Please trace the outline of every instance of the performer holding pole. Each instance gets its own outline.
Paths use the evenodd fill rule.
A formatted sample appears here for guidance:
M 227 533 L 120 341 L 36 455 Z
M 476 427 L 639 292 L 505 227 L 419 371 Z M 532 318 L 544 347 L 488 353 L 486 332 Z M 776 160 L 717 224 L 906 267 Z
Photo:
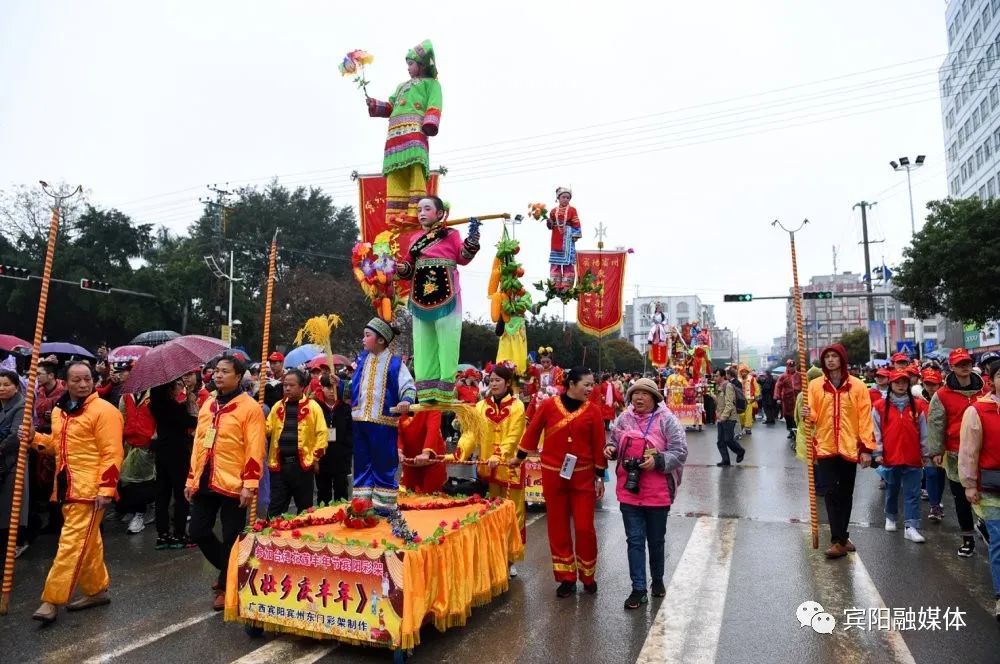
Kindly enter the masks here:
M 417 218 L 417 204 L 427 193 L 427 179 L 429 175 L 429 146 L 428 137 L 437 135 L 441 117 L 442 93 L 438 79 L 433 45 L 430 40 L 425 40 L 407 52 L 406 57 L 409 79 L 398 86 L 388 101 L 381 101 L 366 96 L 369 116 L 390 118 L 384 152 L 383 173 L 386 179 L 386 220 L 388 228 L 397 228 L 402 225 L 415 225 Z
M 65 195 L 51 192 L 44 181 L 39 181 L 45 193 L 54 199 L 39 297 L 39 304 L 36 320 L 23 417 L 21 425 L 21 431 L 27 432 L 31 427 L 37 383 L 36 379 L 45 320 L 49 288 L 62 202 L 82 192 L 82 186 Z M 28 443 L 22 440 L 18 450 L 10 517 L 11 516 L 9 533 L 15 534 L 19 525 L 27 461 Z M 6 615 L 9 607 L 17 538 L 13 535 L 8 538 L 0 599 L 0 615 Z
M 479 222 L 475 219 L 470 221 L 468 238 L 463 243 L 458 232 L 445 226 L 446 212 L 443 202 L 436 195 L 420 199 L 418 219 L 424 233 L 411 245 L 409 259 L 400 262 L 397 267 L 396 277 L 413 282 L 408 308 L 413 316 L 413 334 L 416 387 L 418 400 L 427 403 L 450 403 L 454 401 L 454 380 L 458 364 L 462 325 L 461 292 L 457 265 L 468 265 L 479 251 Z

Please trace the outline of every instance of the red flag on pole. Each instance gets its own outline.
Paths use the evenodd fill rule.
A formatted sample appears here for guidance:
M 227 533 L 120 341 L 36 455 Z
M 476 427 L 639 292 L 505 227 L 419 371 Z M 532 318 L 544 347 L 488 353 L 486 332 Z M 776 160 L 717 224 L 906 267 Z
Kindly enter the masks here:
M 385 217 L 386 201 L 386 184 L 385 177 L 380 174 L 359 175 L 357 179 L 359 190 L 359 217 L 361 242 L 373 242 L 376 236 L 383 231 L 389 230 Z M 399 239 L 400 251 L 399 255 L 403 257 L 407 254 L 416 234 L 420 232 L 419 229 L 401 234 Z M 428 194 L 437 195 L 440 173 L 432 170 L 427 185 Z
M 588 293 L 581 296 L 577 304 L 577 323 L 582 332 L 600 337 L 615 333 L 621 328 L 623 321 L 623 296 L 625 271 L 627 252 L 623 250 L 609 251 L 588 251 L 577 251 L 576 265 L 578 281 L 589 271 L 594 275 L 595 283 L 603 287 L 601 293 Z

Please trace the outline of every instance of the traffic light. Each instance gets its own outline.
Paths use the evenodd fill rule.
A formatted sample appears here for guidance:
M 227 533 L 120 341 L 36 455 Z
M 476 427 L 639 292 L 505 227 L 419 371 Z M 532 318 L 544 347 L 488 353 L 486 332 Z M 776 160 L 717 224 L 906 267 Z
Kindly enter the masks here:
M 112 287 L 111 283 L 85 278 L 80 279 L 80 287 L 85 290 L 91 290 L 97 292 L 110 293 Z
M 752 294 L 746 293 L 744 294 L 724 294 L 724 302 L 750 302 L 753 298 Z
M 9 265 L 0 265 L 0 277 L 4 277 L 21 280 L 28 280 L 31 273 L 27 268 L 25 268 Z
M 811 292 L 804 292 L 802 295 L 803 299 L 816 300 L 827 300 L 832 299 L 833 293 L 830 291 L 813 291 Z

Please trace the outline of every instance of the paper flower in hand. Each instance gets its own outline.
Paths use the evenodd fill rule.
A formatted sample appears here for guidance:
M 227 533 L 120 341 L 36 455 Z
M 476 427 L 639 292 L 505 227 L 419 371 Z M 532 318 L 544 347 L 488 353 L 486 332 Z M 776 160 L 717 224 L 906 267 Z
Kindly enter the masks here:
M 356 74 L 359 68 L 363 68 L 364 66 L 373 62 L 374 57 L 363 50 L 357 49 L 346 54 L 343 60 L 338 67 L 342 75 L 346 76 Z

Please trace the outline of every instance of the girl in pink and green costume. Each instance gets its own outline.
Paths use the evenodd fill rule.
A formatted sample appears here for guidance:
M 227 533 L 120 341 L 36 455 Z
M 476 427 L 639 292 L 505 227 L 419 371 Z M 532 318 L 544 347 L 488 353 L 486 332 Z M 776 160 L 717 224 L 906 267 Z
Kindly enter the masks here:
M 411 246 L 409 260 L 401 261 L 397 267 L 397 277 L 413 281 L 408 306 L 413 316 L 414 367 L 418 402 L 453 402 L 462 326 L 461 292 L 457 265 L 468 265 L 479 250 L 479 220 L 470 220 L 468 238 L 462 242 L 459 232 L 444 225 L 446 214 L 443 202 L 436 195 L 419 200 L 418 220 L 424 232 Z
M 415 225 L 417 204 L 427 193 L 426 185 L 429 174 L 429 148 L 428 137 L 437 135 L 441 116 L 442 92 L 438 81 L 433 46 L 429 39 L 409 50 L 406 57 L 410 79 L 399 85 L 387 101 L 366 98 L 370 117 L 389 117 L 388 132 L 384 150 L 383 173 L 386 179 L 386 222 L 390 229 L 402 224 Z

